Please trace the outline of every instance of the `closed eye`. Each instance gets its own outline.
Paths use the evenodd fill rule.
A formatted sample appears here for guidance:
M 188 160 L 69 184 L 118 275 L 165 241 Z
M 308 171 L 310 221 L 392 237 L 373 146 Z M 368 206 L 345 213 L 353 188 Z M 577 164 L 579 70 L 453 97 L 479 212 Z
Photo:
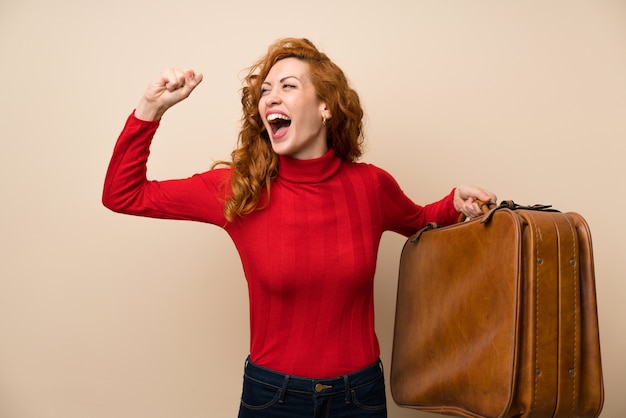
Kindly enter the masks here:
M 271 84 L 267 82 L 263 82 L 261 85 L 260 93 L 262 97 L 264 95 L 271 90 Z

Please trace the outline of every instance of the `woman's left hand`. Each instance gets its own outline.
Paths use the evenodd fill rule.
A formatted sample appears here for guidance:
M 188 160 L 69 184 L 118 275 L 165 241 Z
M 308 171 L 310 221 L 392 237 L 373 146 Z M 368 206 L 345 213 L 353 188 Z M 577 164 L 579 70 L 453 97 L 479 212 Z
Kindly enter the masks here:
M 466 185 L 456 187 L 454 194 L 454 205 L 456 210 L 462 213 L 467 217 L 471 219 L 472 218 L 480 216 L 483 214 L 482 210 L 476 202 L 478 200 L 484 202 L 490 202 L 497 203 L 497 197 L 493 193 L 477 187 Z

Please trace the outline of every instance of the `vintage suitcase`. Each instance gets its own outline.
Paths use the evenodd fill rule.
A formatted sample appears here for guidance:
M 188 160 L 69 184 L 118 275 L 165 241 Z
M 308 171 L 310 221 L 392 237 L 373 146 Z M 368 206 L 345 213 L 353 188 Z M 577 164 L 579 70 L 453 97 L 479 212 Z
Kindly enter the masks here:
M 487 209 L 483 217 L 442 228 L 432 224 L 406 241 L 400 262 L 390 384 L 393 399 L 400 406 L 441 414 L 470 417 L 597 417 L 602 409 L 604 393 L 601 365 L 593 258 L 590 231 L 584 219 L 576 213 L 563 213 L 542 205 L 523 207 L 509 201 Z

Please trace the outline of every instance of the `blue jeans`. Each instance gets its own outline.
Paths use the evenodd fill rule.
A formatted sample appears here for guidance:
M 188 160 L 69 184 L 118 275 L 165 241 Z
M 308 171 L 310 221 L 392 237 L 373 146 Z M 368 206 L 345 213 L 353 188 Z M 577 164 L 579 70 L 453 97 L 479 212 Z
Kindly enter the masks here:
M 321 379 L 309 379 L 287 375 L 256 365 L 248 359 L 245 366 L 244 379 L 239 418 L 354 418 L 387 418 L 384 377 L 382 363 L 378 361 L 372 365 L 356 372 L 335 378 Z

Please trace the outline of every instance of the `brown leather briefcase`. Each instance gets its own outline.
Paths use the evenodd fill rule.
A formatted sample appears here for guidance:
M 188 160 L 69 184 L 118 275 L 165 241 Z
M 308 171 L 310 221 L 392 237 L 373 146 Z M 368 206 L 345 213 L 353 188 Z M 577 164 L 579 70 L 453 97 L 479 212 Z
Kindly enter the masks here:
M 432 224 L 406 241 L 400 263 L 390 383 L 393 399 L 398 405 L 430 412 L 467 417 L 597 417 L 602 409 L 604 392 L 600 353 L 593 256 L 590 231 L 584 219 L 576 213 L 562 213 L 545 206 L 522 207 L 510 201 L 486 209 L 484 217 L 439 228 Z

